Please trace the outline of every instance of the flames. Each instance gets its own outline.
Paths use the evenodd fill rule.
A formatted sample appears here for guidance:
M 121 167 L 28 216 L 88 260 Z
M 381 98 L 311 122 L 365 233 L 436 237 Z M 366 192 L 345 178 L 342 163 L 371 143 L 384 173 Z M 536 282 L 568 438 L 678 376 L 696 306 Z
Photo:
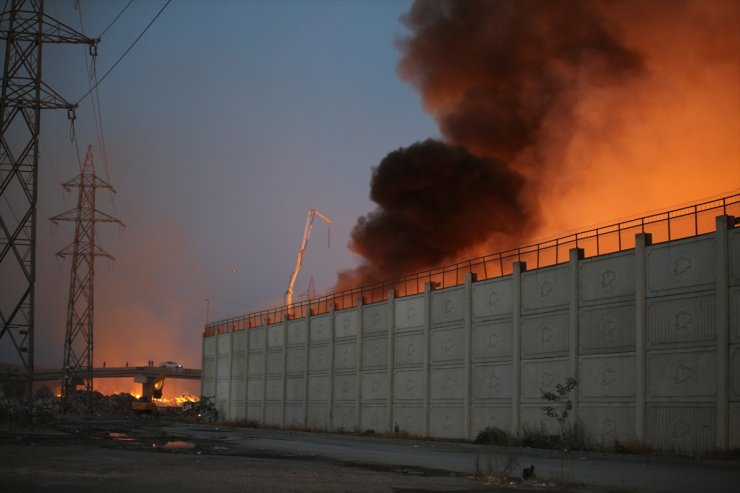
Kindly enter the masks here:
M 182 394 L 173 398 L 168 398 L 164 397 L 159 399 L 152 399 L 156 404 L 169 407 L 178 407 L 188 402 L 198 402 L 200 397 L 190 394 Z

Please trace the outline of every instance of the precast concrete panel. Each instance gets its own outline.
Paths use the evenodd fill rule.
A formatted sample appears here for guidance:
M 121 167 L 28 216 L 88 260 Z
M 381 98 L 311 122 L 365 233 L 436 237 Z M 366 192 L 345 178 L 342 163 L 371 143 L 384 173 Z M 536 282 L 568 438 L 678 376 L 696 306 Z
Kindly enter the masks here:
M 263 401 L 264 383 L 262 379 L 252 379 L 250 378 L 247 383 L 247 399 L 250 403 L 255 404 Z
M 202 377 L 204 381 L 215 380 L 216 376 L 216 360 L 204 360 L 203 365 L 202 373 Z
M 305 370 L 305 357 L 306 353 L 304 348 L 295 348 L 291 349 L 288 349 L 287 356 L 287 373 L 303 373 Z
M 511 314 L 513 305 L 512 283 L 511 276 L 498 279 L 479 282 L 473 284 L 473 295 L 472 293 L 473 305 L 472 312 L 475 319 L 490 317 L 506 316 Z
M 431 436 L 443 438 L 464 438 L 464 409 L 460 406 L 455 407 L 449 406 L 439 406 L 431 405 L 429 413 L 429 432 Z
M 309 401 L 328 401 L 329 395 L 329 376 L 320 375 L 322 376 L 309 375 Z
M 232 401 L 239 401 L 243 403 L 245 398 L 246 390 L 245 392 L 245 387 L 244 378 L 239 380 L 231 380 L 231 397 Z
M 521 425 L 523 430 L 529 430 L 538 432 L 542 431 L 548 434 L 554 435 L 558 435 L 560 432 L 559 424 L 554 418 L 546 416 L 542 408 L 545 403 L 537 405 L 530 404 L 522 406 L 521 411 Z
M 230 419 L 237 420 L 241 420 L 245 419 L 246 411 L 245 407 L 243 402 L 236 402 L 232 401 L 230 408 Z
M 423 295 L 416 295 L 395 300 L 395 327 L 396 331 L 404 331 L 402 330 L 423 326 L 425 322 L 425 308 Z
M 473 326 L 473 342 L 472 353 L 473 361 L 477 361 L 506 358 L 510 359 L 512 356 L 512 331 L 513 324 L 511 320 L 505 320 L 507 321 L 480 323 Z
M 303 401 L 305 398 L 305 382 L 304 378 L 288 378 L 286 384 L 286 401 Z
M 600 302 L 612 302 L 616 299 L 635 296 L 635 262 L 634 251 L 628 251 L 579 261 L 579 295 L 581 303 Z
M 358 321 L 358 317 L 359 313 L 357 309 L 348 309 L 335 312 L 335 338 L 339 339 L 344 338 L 355 337 L 357 333 Z
M 545 309 L 552 309 L 558 307 L 566 307 L 570 298 L 570 279 L 568 266 L 555 266 L 522 273 L 521 286 L 522 294 L 521 303 L 523 313 Z
M 339 405 L 335 405 L 333 409 L 333 424 L 332 429 L 339 431 L 349 431 L 357 429 L 355 422 L 355 406 Z
M 283 374 L 284 369 L 283 358 L 283 350 L 279 349 L 280 350 L 272 350 L 268 351 L 267 358 L 267 371 L 268 375 L 279 375 Z
M 431 334 L 431 360 L 432 364 L 439 363 L 462 362 L 465 356 L 465 335 L 462 327 L 455 327 L 453 328 L 433 330 Z
M 215 399 L 216 395 L 215 394 L 215 381 L 204 381 L 203 384 L 203 397 L 208 397 L 214 399 Z
M 216 338 L 212 336 L 210 337 L 204 337 L 204 358 L 210 358 L 216 356 Z
M 616 404 L 608 405 L 592 404 L 582 404 L 579 409 L 579 420 L 587 435 L 601 445 L 610 446 L 616 441 L 625 442 L 637 439 L 634 432 L 635 414 L 634 404 Z
M 555 392 L 555 384 L 565 384 L 566 379 L 570 376 L 568 371 L 569 363 L 568 359 L 552 359 L 550 360 L 530 360 L 522 362 L 522 373 L 521 377 L 522 391 L 522 397 L 526 399 L 541 399 L 544 392 Z
M 219 359 L 217 365 L 217 379 L 221 380 L 224 379 L 229 379 L 231 376 L 230 359 L 229 361 L 228 357 L 224 359 Z
M 581 400 L 594 400 L 618 398 L 634 398 L 636 381 L 636 362 L 634 354 L 605 357 L 601 356 L 589 356 L 580 358 L 580 379 L 578 383 L 577 390 Z
M 350 343 L 337 343 L 334 348 L 334 367 L 336 370 L 353 369 L 357 367 L 356 350 L 356 344 L 352 342 Z
M 357 383 L 355 374 L 343 374 L 334 376 L 334 401 L 352 401 L 356 400 L 356 395 Z
M 362 407 L 361 422 L 361 430 L 372 430 L 377 433 L 382 433 L 390 431 L 388 428 L 386 419 L 387 413 L 386 406 L 379 406 L 365 405 Z
M 735 449 L 740 448 L 740 403 L 731 403 L 729 411 L 729 449 Z
M 735 287 L 730 290 L 729 297 L 730 295 L 729 306 L 730 340 L 734 343 L 740 343 L 740 287 Z
M 632 302 L 628 304 L 601 306 L 581 310 L 579 332 L 579 351 L 584 354 L 619 352 L 635 350 L 635 306 Z
M 387 366 L 388 346 L 387 338 L 378 339 L 378 338 L 368 340 L 364 340 L 362 346 L 362 366 L 363 370 L 367 369 L 384 368 Z
M 305 318 L 297 320 L 292 320 L 288 322 L 288 334 L 287 332 L 288 345 L 292 346 L 305 344 L 306 340 L 307 330 L 307 322 Z
M 522 353 L 522 357 L 545 356 L 551 356 L 567 354 L 569 346 L 569 333 L 568 329 L 569 321 L 569 316 L 567 311 L 559 313 L 535 316 L 522 317 L 522 337 L 521 341 Z
M 688 290 L 697 290 L 704 287 L 713 288 L 716 283 L 716 254 L 715 237 L 713 236 L 693 238 L 648 247 L 647 254 L 647 280 L 648 296 Z
M 460 287 L 431 292 L 431 318 L 432 326 L 458 322 L 463 322 L 465 310 L 464 295 L 464 288 Z
M 464 368 L 432 368 L 430 378 L 430 396 L 432 400 L 463 400 L 466 390 L 465 383 L 465 372 Z
M 250 353 L 248 361 L 248 373 L 250 377 L 262 376 L 264 373 L 264 354 L 254 354 Z
M 362 401 L 386 400 L 388 397 L 388 381 L 387 372 L 375 372 L 369 373 L 363 372 L 362 377 Z
M 730 349 L 730 378 L 731 400 L 736 401 L 740 401 L 740 345 L 733 345 Z
M 394 428 L 397 427 L 399 431 L 403 431 L 415 436 L 424 436 L 425 432 L 425 409 L 421 406 L 394 406 L 393 412 L 394 418 Z
M 471 417 L 472 435 L 475 436 L 486 428 L 496 428 L 511 433 L 511 422 L 512 410 L 511 405 L 493 405 L 473 404 L 471 411 Z
M 708 343 L 713 344 L 717 337 L 716 328 L 716 319 L 715 296 L 711 294 L 701 296 L 664 298 L 648 301 L 647 308 L 647 330 L 649 347 L 665 345 L 686 345 L 700 343 Z
M 249 329 L 248 331 L 250 340 L 249 342 L 250 352 L 255 352 L 262 351 L 264 347 L 264 341 L 265 327 L 259 327 L 257 328 Z
M 736 227 L 728 231 L 728 251 L 730 267 L 730 285 L 740 285 L 740 228 Z
M 273 401 L 281 401 L 283 397 L 283 379 L 281 378 L 275 379 L 271 378 L 266 380 L 266 397 L 267 402 Z
M 474 365 L 472 373 L 472 396 L 474 400 L 489 399 L 511 399 L 512 395 L 512 363 L 505 363 L 502 364 Z
M 323 314 L 310 318 L 310 339 L 312 343 L 329 340 L 331 336 L 331 325 L 330 314 Z
M 243 331 L 233 332 L 233 353 L 244 353 L 246 350 L 246 332 L 242 330 Z
M 246 357 L 244 353 L 236 354 L 232 357 L 231 371 L 231 375 L 235 378 L 243 378 L 244 376 L 246 364 Z
M 325 371 L 329 369 L 330 361 L 330 350 L 328 346 L 320 346 L 318 347 L 311 347 L 309 355 L 309 368 L 311 372 L 321 371 Z
M 313 430 L 329 430 L 329 411 L 328 407 L 325 403 L 324 405 L 308 405 L 307 415 L 308 413 L 307 422 L 308 427 Z
M 663 450 L 678 450 L 700 452 L 715 448 L 716 432 L 716 409 L 712 406 L 702 406 L 690 403 L 682 404 L 648 405 L 647 414 L 647 435 L 649 443 Z
M 285 342 L 285 328 L 284 324 L 275 324 L 267 327 L 268 335 L 268 348 L 276 348 L 284 346 Z
M 285 422 L 286 426 L 295 428 L 303 426 L 303 421 L 304 409 L 302 404 L 298 405 L 294 404 L 287 404 L 286 409 Z
M 423 334 L 408 334 L 404 335 L 396 335 L 395 348 L 395 357 L 394 361 L 396 366 L 401 366 L 418 365 L 424 362 L 425 346 L 425 338 Z
M 217 411 L 218 411 L 219 415 L 226 416 L 228 412 L 228 400 L 216 400 L 215 405 Z
M 216 336 L 218 343 L 218 352 L 219 356 L 226 355 L 230 354 L 231 348 L 231 333 L 221 334 Z
M 230 384 L 229 380 L 220 380 L 216 382 L 216 401 L 224 401 L 228 400 L 229 394 Z
M 376 303 L 364 306 L 363 309 L 363 335 L 366 337 L 375 334 L 387 332 L 388 328 L 388 306 L 389 302 L 384 302 L 382 303 Z
M 649 352 L 647 358 L 647 389 L 649 398 L 686 398 L 715 397 L 717 392 L 717 366 L 716 351 L 712 350 L 700 351 Z
M 261 405 L 247 404 L 247 419 L 251 421 L 258 422 L 262 422 L 262 409 Z
M 425 372 L 422 370 L 406 370 L 402 371 L 396 371 L 394 375 L 394 401 L 405 400 L 419 400 L 424 398 L 425 390 Z
M 231 351 L 231 334 L 220 334 L 215 337 L 218 341 L 218 353 L 219 357 L 223 356 L 227 356 Z
M 266 418 L 265 421 L 267 425 L 272 426 L 279 426 L 282 424 L 283 410 L 282 405 L 267 405 L 265 409 Z

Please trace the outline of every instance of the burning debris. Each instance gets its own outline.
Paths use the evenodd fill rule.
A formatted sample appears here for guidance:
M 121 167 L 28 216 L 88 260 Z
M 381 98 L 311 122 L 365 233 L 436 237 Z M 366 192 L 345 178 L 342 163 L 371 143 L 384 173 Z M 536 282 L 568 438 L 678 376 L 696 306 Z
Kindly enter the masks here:
M 616 86 L 644 74 L 640 53 L 624 44 L 601 10 L 604 4 L 578 1 L 519 0 L 417 1 L 402 21 L 412 33 L 398 43 L 403 55 L 399 68 L 400 76 L 420 91 L 425 107 L 437 121 L 446 141 L 429 140 L 389 153 L 373 171 L 370 197 L 377 205 L 376 210 L 358 219 L 348 247 L 365 260 L 359 268 L 340 274 L 339 287 L 368 283 L 436 266 L 469 255 L 478 249 L 502 249 L 520 243 L 532 229 L 539 210 L 536 192 L 561 165 L 545 154 L 567 143 L 576 126 L 574 110 L 581 95 L 593 88 Z

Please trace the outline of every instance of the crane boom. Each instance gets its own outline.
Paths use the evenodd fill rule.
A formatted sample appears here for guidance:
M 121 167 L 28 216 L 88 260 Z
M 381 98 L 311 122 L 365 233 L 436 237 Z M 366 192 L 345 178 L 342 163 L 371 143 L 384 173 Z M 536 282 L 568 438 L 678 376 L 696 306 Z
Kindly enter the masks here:
M 294 285 L 301 267 L 303 259 L 310 235 L 315 216 L 317 216 L 326 222 L 329 226 L 328 246 L 330 246 L 330 238 L 332 221 L 315 209 L 310 209 L 307 214 L 303 237 L 299 250 L 295 268 L 291 275 L 288 287 L 285 293 L 285 305 L 289 307 L 292 303 L 294 289 Z

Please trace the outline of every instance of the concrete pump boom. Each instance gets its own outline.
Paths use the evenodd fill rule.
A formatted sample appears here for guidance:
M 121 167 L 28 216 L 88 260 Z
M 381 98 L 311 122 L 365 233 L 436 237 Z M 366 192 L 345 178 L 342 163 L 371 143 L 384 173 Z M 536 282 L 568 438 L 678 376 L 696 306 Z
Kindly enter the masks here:
M 285 294 L 285 305 L 289 307 L 292 303 L 294 289 L 294 285 L 301 267 L 303 259 L 310 235 L 315 216 L 318 216 L 322 219 L 329 225 L 328 246 L 330 246 L 330 238 L 332 221 L 315 209 L 310 209 L 307 214 L 306 222 L 302 242 L 299 250 L 295 268 L 291 275 L 288 288 Z

